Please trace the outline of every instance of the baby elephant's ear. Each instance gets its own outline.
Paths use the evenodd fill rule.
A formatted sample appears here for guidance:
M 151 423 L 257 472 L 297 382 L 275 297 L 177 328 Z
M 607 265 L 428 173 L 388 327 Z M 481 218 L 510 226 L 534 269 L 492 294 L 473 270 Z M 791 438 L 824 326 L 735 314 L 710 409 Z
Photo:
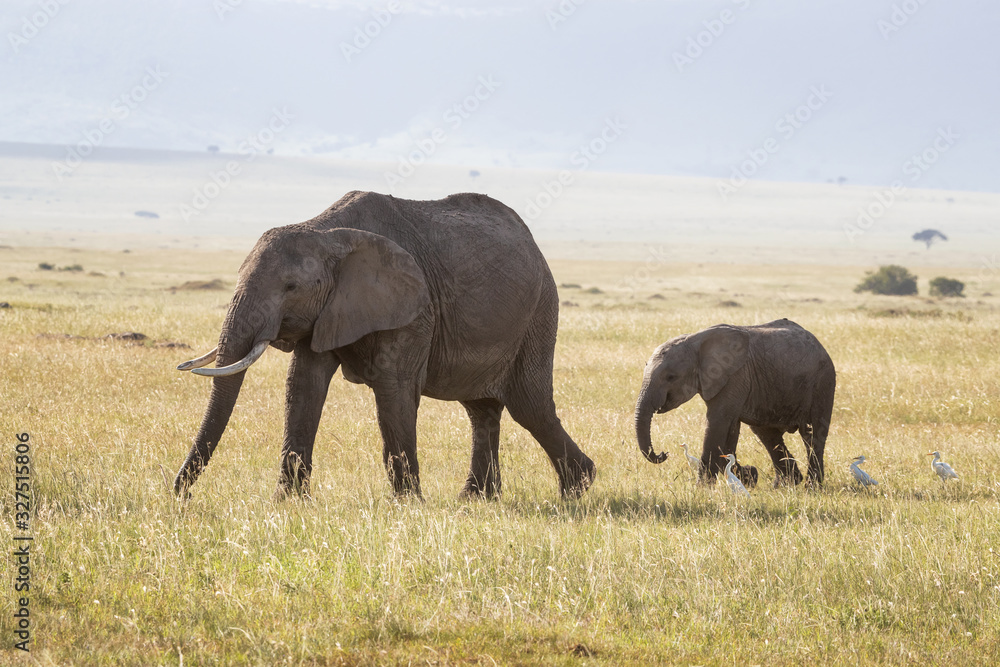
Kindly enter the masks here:
M 698 348 L 700 393 L 705 401 L 711 400 L 724 388 L 734 373 L 746 363 L 749 345 L 749 335 L 746 331 L 727 325 L 717 325 L 696 334 Z
M 391 240 L 383 236 L 358 230 L 339 228 L 322 233 L 324 244 L 330 248 L 333 289 L 314 326 L 311 347 L 317 353 L 349 345 L 371 332 L 398 328 L 409 324 L 431 300 L 423 272 L 411 255 Z

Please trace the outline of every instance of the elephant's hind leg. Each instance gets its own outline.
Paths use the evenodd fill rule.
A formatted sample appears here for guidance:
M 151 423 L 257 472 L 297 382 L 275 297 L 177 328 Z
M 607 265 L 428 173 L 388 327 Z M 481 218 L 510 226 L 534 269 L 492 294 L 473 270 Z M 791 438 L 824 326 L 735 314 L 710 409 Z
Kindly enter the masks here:
M 577 445 L 563 428 L 556 412 L 553 397 L 553 359 L 558 323 L 558 297 L 554 284 L 549 285 L 550 294 L 544 294 L 510 372 L 502 399 L 512 418 L 529 431 L 544 449 L 557 473 L 562 497 L 578 497 L 588 489 L 595 476 L 596 469 L 593 462 Z
M 504 400 L 512 418 L 531 433 L 545 451 L 557 473 L 561 496 L 566 497 L 578 497 L 588 489 L 594 478 L 596 470 L 593 462 L 577 445 L 564 429 L 556 413 L 552 393 L 550 356 L 547 369 L 530 378 L 522 378 Z
M 800 428 L 800 432 L 808 453 L 807 483 L 817 487 L 821 486 L 825 477 L 824 464 L 825 447 L 830 429 L 836 389 L 836 374 L 831 361 L 828 360 L 817 380 L 816 388 L 812 398 L 808 429 Z
M 476 497 L 491 498 L 499 496 L 501 491 L 501 478 L 499 466 L 499 445 L 500 421 L 504 406 L 500 401 L 493 399 L 482 399 L 462 402 L 469 415 L 472 427 L 472 454 L 469 474 L 461 495 L 463 497 Z
M 813 422 L 808 428 L 800 428 L 800 433 L 807 450 L 808 459 L 807 481 L 810 485 L 821 486 L 824 480 L 824 462 L 825 446 L 829 431 L 832 412 L 832 403 L 829 408 L 825 406 L 814 413 Z
M 794 458 L 786 446 L 783 439 L 784 430 L 776 428 L 751 426 L 751 430 L 755 433 L 771 457 L 776 473 L 774 485 L 776 488 L 785 485 L 797 485 L 802 481 L 803 477 Z
M 553 400 L 549 397 L 547 402 L 535 403 L 529 399 L 520 398 L 508 402 L 507 406 L 512 418 L 529 431 L 544 449 L 557 473 L 561 496 L 566 497 L 578 497 L 590 487 L 595 475 L 595 467 L 591 459 L 583 453 L 564 429 L 555 413 Z

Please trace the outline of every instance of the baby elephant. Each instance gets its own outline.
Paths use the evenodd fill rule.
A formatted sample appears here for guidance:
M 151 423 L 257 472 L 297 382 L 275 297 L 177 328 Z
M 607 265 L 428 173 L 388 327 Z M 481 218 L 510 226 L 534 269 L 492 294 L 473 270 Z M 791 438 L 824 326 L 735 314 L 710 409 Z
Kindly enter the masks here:
M 691 334 L 679 336 L 659 345 L 647 363 L 635 414 L 636 433 L 640 449 L 649 461 L 660 464 L 667 456 L 653 452 L 650 434 L 652 414 L 668 412 L 700 393 L 707 406 L 707 423 L 701 460 L 701 482 L 713 483 L 722 468 L 720 455 L 736 452 L 741 422 L 748 424 L 769 452 L 776 471 L 775 485 L 800 483 L 803 476 L 783 440 L 783 433 L 799 431 L 808 453 L 807 482 L 820 486 L 824 477 L 823 457 L 834 401 L 836 374 L 832 360 L 815 336 L 794 322 L 784 319 L 760 325 L 743 327 L 722 324 Z M 735 472 L 746 485 L 756 483 L 756 469 L 737 466 Z

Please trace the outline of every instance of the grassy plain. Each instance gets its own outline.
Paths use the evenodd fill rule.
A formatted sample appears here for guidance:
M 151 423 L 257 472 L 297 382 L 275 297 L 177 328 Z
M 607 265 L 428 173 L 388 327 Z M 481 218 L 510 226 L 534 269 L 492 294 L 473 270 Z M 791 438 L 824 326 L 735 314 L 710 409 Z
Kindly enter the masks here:
M 186 504 L 175 501 L 168 488 L 199 424 L 211 383 L 172 367 L 214 346 L 229 290 L 168 290 L 187 281 L 233 280 L 242 252 L 112 251 L 3 248 L 0 323 L 3 545 L 13 544 L 13 434 L 29 431 L 33 448 L 32 653 L 12 652 L 14 593 L 9 558 L 0 603 L 1 662 L 48 665 L 257 664 L 990 664 L 1000 659 L 1000 302 L 1000 275 L 972 270 L 918 271 L 922 294 L 935 274 L 967 280 L 967 299 L 876 298 L 851 292 L 864 270 L 850 267 L 694 265 L 553 261 L 564 305 L 555 364 L 556 401 L 565 426 L 597 464 L 599 477 L 584 499 L 561 502 L 548 461 L 527 433 L 505 417 L 501 440 L 505 496 L 498 502 L 463 502 L 456 499 L 468 466 L 469 426 L 461 406 L 424 399 L 418 433 L 425 502 L 397 501 L 388 494 L 370 391 L 335 378 L 317 440 L 313 500 L 272 504 L 282 426 L 286 356 L 272 349 L 251 369 L 225 439 Z M 704 416 L 700 398 L 654 421 L 654 444 L 673 453 L 661 467 L 644 462 L 633 441 L 632 411 L 645 359 L 660 341 L 719 322 L 756 323 L 787 316 L 818 334 L 838 366 L 839 382 L 824 490 L 772 489 L 766 481 L 746 501 L 733 500 L 725 486 L 696 488 L 679 448 L 682 441 L 699 448 Z M 845 464 L 862 452 L 880 485 L 873 493 L 851 485 Z M 932 475 L 925 452 L 941 449 L 963 479 L 945 487 Z M 739 456 L 770 478 L 770 460 L 746 429 Z M 149 337 L 137 343 L 102 337 L 131 330 Z M 790 435 L 792 453 L 803 460 L 802 442 Z

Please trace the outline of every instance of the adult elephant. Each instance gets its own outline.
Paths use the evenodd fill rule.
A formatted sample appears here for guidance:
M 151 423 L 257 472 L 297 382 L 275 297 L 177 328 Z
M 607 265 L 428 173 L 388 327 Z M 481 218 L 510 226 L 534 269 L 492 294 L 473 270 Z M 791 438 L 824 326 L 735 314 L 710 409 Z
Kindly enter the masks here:
M 667 456 L 653 452 L 650 433 L 652 414 L 667 412 L 689 401 L 697 392 L 707 405 L 707 426 L 702 450 L 700 480 L 712 484 L 722 468 L 720 455 L 735 454 L 741 423 L 747 424 L 767 449 L 776 471 L 775 485 L 800 483 L 803 478 L 795 461 L 783 442 L 783 433 L 799 432 L 808 454 L 807 480 L 821 486 L 824 476 L 823 460 L 834 400 L 836 377 L 833 361 L 815 336 L 791 320 L 783 319 L 760 325 L 743 327 L 720 324 L 693 334 L 678 336 L 658 346 L 647 363 L 634 417 L 639 448 L 648 460 L 659 464 Z M 756 483 L 756 469 L 736 465 L 736 475 L 748 486 Z
M 315 436 L 330 382 L 339 367 L 348 381 L 367 384 L 374 392 L 383 444 L 383 459 L 395 494 L 420 493 L 416 438 L 417 409 L 421 396 L 462 402 L 472 422 L 472 461 L 463 493 L 470 496 L 497 496 L 501 488 L 498 453 L 500 419 L 504 408 L 542 445 L 556 471 L 562 496 L 575 496 L 586 490 L 595 475 L 595 466 L 560 425 L 552 398 L 552 369 L 558 317 L 558 295 L 549 268 L 526 225 L 512 209 L 482 194 L 456 194 L 439 201 L 411 201 L 375 193 L 354 191 L 310 221 L 272 229 L 263 234 L 243 264 L 215 351 L 177 367 L 214 378 L 210 400 L 189 454 L 174 482 L 175 492 L 185 494 L 207 464 L 228 423 L 247 368 L 270 346 L 292 353 L 286 384 L 285 424 L 277 498 L 293 490 L 307 493 Z M 217 368 L 202 368 L 216 359 Z

